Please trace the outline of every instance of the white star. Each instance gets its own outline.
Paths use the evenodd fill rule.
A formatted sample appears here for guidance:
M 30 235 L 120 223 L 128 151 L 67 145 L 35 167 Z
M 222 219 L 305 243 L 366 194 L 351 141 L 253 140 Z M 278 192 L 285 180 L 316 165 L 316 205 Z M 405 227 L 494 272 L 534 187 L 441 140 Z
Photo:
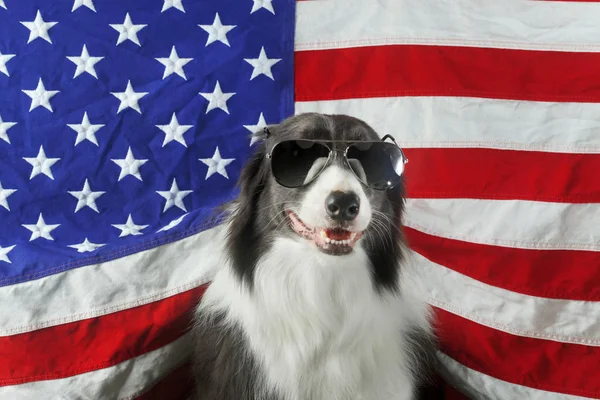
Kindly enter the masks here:
M 82 51 L 81 56 L 68 56 L 67 58 L 74 63 L 77 67 L 74 76 L 74 79 L 86 71 L 88 73 L 97 79 L 98 79 L 95 69 L 95 64 L 102 60 L 105 57 L 93 57 L 89 55 L 86 45 L 84 45 Z
M 157 191 L 158 194 L 166 199 L 166 203 L 162 213 L 164 213 L 174 205 L 182 210 L 188 212 L 184 204 L 183 199 L 194 191 L 190 190 L 186 190 L 180 191 L 177 184 L 176 180 L 174 177 L 171 187 L 169 191 Z
M 221 42 L 228 46 L 230 46 L 229 42 L 226 36 L 228 32 L 236 27 L 236 25 L 222 25 L 218 12 L 216 15 L 214 21 L 212 25 L 197 25 L 209 34 L 205 47 L 217 41 Z
M 192 58 L 181 58 L 180 59 L 174 45 L 168 58 L 157 58 L 155 59 L 165 66 L 165 70 L 164 72 L 163 79 L 175 73 L 186 80 L 187 80 L 183 67 L 188 63 L 194 59 Z
M 6 76 L 10 76 L 7 69 L 6 64 L 9 61 L 17 55 L 13 54 L 2 54 L 2 52 L 0 52 L 0 72 L 4 73 Z
M 58 23 L 56 22 L 45 22 L 42 17 L 40 12 L 38 9 L 35 20 L 31 22 L 27 22 L 21 21 L 21 24 L 28 28 L 30 32 L 29 38 L 27 44 L 38 38 L 41 38 L 52 44 L 52 42 L 48 34 L 49 29 L 50 29 Z
M 10 211 L 10 208 L 7 201 L 7 198 L 15 192 L 18 190 L 14 189 L 7 189 L 3 188 L 1 181 L 0 183 L 0 206 L 4 207 L 6 210 Z
M 248 63 L 254 67 L 250 80 L 252 80 L 258 76 L 263 74 L 274 80 L 271 69 L 275 64 L 282 60 L 280 59 L 269 59 L 266 54 L 264 47 L 262 47 L 258 58 L 254 59 L 243 59 Z
M 124 92 L 111 92 L 112 95 L 118 98 L 121 102 L 118 109 L 117 114 L 126 109 L 131 108 L 135 110 L 139 113 L 142 113 L 137 101 L 149 93 L 147 92 L 135 92 L 133 89 L 130 81 L 128 81 L 127 87 Z
M 217 173 L 228 179 L 229 179 L 227 172 L 225 167 L 235 160 L 235 158 L 229 159 L 223 159 L 220 154 L 219 148 L 217 147 L 214 154 L 212 158 L 204 159 L 198 159 L 203 163 L 209 167 L 206 176 L 205 181 L 215 173 Z
M 175 8 L 185 13 L 185 10 L 182 3 L 183 0 L 164 0 L 163 8 L 162 8 L 161 12 L 165 12 L 167 10 L 171 8 Z
M 160 232 L 167 231 L 171 229 L 180 224 L 183 220 L 188 214 L 187 213 L 172 221 L 167 225 L 157 231 L 157 233 Z
M 37 156 L 33 158 L 24 157 L 23 159 L 27 162 L 33 166 L 32 171 L 30 176 L 30 180 L 39 174 L 43 174 L 53 180 L 54 178 L 52 173 L 51 168 L 54 164 L 60 160 L 60 158 L 47 158 L 44 150 L 42 145 L 40 149 Z
M 128 218 L 125 224 L 113 224 L 112 226 L 116 228 L 121 230 L 119 237 L 123 237 L 131 235 L 142 235 L 142 232 L 139 232 L 150 225 L 136 225 L 132 219 L 131 213 Z
M 264 118 L 263 113 L 260 113 L 259 119 L 256 125 L 243 125 L 246 129 L 252 133 L 250 146 L 251 146 L 256 142 L 260 140 L 260 137 L 256 135 L 255 134 L 261 131 L 266 127 L 268 126 Z
M 10 140 L 7 134 L 8 129 L 9 129 L 16 125 L 16 123 L 14 122 L 5 122 L 3 121 L 1 115 L 0 118 L 0 138 L 10 144 Z
M 227 102 L 232 96 L 236 94 L 235 92 L 231 93 L 223 93 L 218 80 L 214 90 L 212 93 L 198 93 L 204 98 L 210 102 L 207 107 L 206 114 L 210 111 L 216 108 L 220 108 L 228 114 L 230 113 L 227 106 Z
M 275 14 L 272 3 L 272 0 L 253 0 L 253 6 L 251 12 L 251 14 L 263 8 L 269 11 L 273 14 Z
M 50 103 L 50 99 L 56 95 L 60 91 L 46 90 L 44 85 L 41 78 L 40 78 L 37 86 L 35 90 L 21 90 L 31 98 L 30 112 L 36 108 L 42 106 L 52 112 L 54 112 Z
M 109 25 L 119 33 L 119 37 L 117 41 L 117 46 L 126 40 L 130 40 L 139 46 L 141 45 L 137 36 L 137 32 L 146 27 L 146 24 L 133 24 L 129 13 L 127 13 L 123 24 L 111 24 Z
M 67 124 L 68 127 L 74 130 L 77 134 L 76 140 L 74 146 L 76 146 L 83 141 L 87 140 L 91 142 L 97 146 L 99 146 L 95 133 L 101 128 L 105 126 L 104 124 L 91 124 L 88 117 L 87 112 L 84 112 L 83 120 L 82 120 L 81 124 Z
M 6 4 L 5 6 L 4 0 L 0 0 L 0 7 L 5 8 L 3 9 L 7 9 Z
M 68 193 L 79 200 L 78 201 L 76 206 L 75 213 L 84 207 L 89 207 L 93 210 L 99 213 L 99 211 L 95 202 L 95 201 L 106 192 L 103 191 L 93 192 L 90 187 L 88 180 L 87 178 L 84 183 L 84 188 L 80 191 L 69 191 Z
M 183 145 L 183 146 L 187 147 L 187 144 L 183 136 L 183 134 L 193 127 L 193 125 L 180 125 L 177 118 L 175 113 L 173 113 L 171 121 L 168 125 L 158 125 L 156 126 L 165 133 L 165 137 L 163 143 L 163 147 L 167 144 L 172 141 L 176 141 Z
M 78 244 L 71 245 L 67 246 L 76 249 L 79 253 L 92 252 L 103 246 L 105 246 L 105 244 L 97 244 L 90 242 L 86 237 L 85 239 L 82 243 Z
M 131 150 L 129 146 L 126 157 L 123 159 L 114 159 L 110 160 L 118 165 L 121 169 L 118 181 L 129 175 L 133 176 L 142 182 L 141 176 L 138 169 L 148 161 L 147 159 L 135 159 Z
M 41 237 L 48 240 L 54 240 L 50 233 L 55 229 L 61 225 L 59 224 L 47 225 L 41 213 L 40 214 L 36 224 L 23 224 L 22 226 L 32 232 L 29 242 Z
M 13 246 L 5 247 L 0 246 L 0 261 L 3 261 L 7 263 L 11 263 L 11 262 L 7 255 L 15 246 L 14 244 Z
M 96 10 L 93 3 L 93 0 L 75 0 L 74 3 L 72 10 L 72 12 L 83 6 L 84 6 L 95 12 L 96 12 Z

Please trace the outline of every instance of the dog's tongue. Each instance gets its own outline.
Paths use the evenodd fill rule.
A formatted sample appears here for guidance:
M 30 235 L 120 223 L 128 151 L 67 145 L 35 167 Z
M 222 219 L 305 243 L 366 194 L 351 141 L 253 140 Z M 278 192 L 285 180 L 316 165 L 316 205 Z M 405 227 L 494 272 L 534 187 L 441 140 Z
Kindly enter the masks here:
M 340 229 L 327 229 L 326 232 L 328 238 L 332 240 L 338 240 L 338 241 L 351 239 L 350 238 L 352 233 L 346 230 Z

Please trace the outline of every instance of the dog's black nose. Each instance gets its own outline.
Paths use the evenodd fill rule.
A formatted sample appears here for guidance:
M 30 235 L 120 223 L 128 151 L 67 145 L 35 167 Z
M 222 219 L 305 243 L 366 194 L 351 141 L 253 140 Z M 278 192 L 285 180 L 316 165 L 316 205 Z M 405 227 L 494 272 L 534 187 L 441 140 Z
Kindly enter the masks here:
M 329 216 L 334 220 L 343 221 L 350 221 L 354 219 L 358 216 L 360 208 L 360 198 L 353 192 L 334 191 L 325 199 L 325 207 Z

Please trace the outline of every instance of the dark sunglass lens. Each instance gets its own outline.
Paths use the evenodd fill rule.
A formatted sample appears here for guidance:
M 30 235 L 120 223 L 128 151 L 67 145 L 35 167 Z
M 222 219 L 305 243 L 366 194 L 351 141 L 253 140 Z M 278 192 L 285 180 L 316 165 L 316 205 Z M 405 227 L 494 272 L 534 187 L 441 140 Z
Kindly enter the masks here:
M 397 184 L 400 180 L 404 170 L 404 159 L 400 150 L 395 144 L 382 142 L 360 142 L 354 144 L 348 148 L 347 157 L 350 165 L 356 175 L 367 185 L 375 189 L 381 190 L 389 188 Z
M 271 161 L 273 174 L 275 178 L 281 185 L 289 187 L 299 187 L 312 181 L 325 166 L 329 153 L 329 149 L 323 144 L 316 142 L 304 140 L 282 141 L 273 148 Z

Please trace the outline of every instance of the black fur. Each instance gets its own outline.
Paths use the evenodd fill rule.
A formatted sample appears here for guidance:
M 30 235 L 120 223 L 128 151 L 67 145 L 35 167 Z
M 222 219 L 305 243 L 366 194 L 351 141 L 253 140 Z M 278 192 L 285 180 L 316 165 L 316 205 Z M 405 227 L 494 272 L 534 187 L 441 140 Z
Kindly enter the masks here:
M 196 390 L 194 394 L 194 400 L 256 400 L 255 389 L 256 383 L 261 377 L 255 358 L 248 350 L 241 328 L 225 323 L 225 314 L 207 316 L 199 321 L 193 331 L 194 340 L 197 344 L 194 356 L 194 374 L 196 378 Z M 261 397 L 261 400 L 278 400 L 276 396 Z
M 365 244 L 365 250 L 368 254 L 373 271 L 374 281 L 375 285 L 378 290 L 397 290 L 399 270 L 398 266 L 402 263 L 404 256 L 402 249 L 404 242 L 404 234 L 401 228 L 401 221 L 404 208 L 404 185 L 402 184 L 388 191 L 387 195 L 390 202 L 393 206 L 394 214 L 393 220 L 396 224 L 392 225 L 388 221 L 384 221 L 388 232 L 395 232 L 390 235 L 396 239 L 390 243 L 383 244 L 378 242 L 373 243 L 369 241 Z
M 261 219 L 258 204 L 266 185 L 268 172 L 265 162 L 265 148 L 263 143 L 246 164 L 241 173 L 240 179 L 241 187 L 240 194 L 237 200 L 238 206 L 235 217 L 235 221 L 231 226 L 228 239 L 228 247 L 234 269 L 243 281 L 251 285 L 256 265 L 261 254 L 267 250 L 268 242 L 268 237 L 259 235 L 258 221 Z
M 438 360 L 436 356 L 436 352 L 437 344 L 434 338 L 429 333 L 417 328 L 413 328 L 408 334 L 406 339 L 411 349 L 412 364 L 414 369 L 415 376 L 422 378 L 418 383 L 417 390 L 415 397 L 416 400 L 433 400 L 438 399 L 431 393 L 436 389 L 435 373 L 438 367 Z

